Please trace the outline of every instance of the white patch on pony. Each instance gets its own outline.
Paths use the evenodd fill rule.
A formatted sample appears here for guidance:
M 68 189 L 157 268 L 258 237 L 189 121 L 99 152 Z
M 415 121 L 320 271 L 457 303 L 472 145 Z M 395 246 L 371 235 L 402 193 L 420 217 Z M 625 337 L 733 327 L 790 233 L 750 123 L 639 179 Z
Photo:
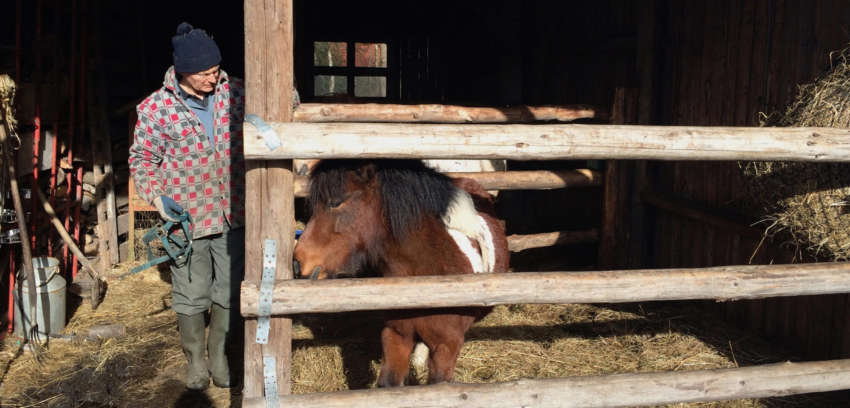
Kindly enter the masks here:
M 410 358 L 410 363 L 411 367 L 415 370 L 415 373 L 424 373 L 427 369 L 427 362 L 429 357 L 430 351 L 427 345 L 422 342 L 418 342 L 415 346 Z
M 467 257 L 472 267 L 474 273 L 478 273 L 485 272 L 484 266 L 482 262 L 482 258 L 472 244 L 469 238 L 460 231 L 452 229 L 448 229 L 448 232 L 460 249 L 463 254 Z
M 471 197 L 468 193 L 460 189 L 456 189 L 454 196 L 443 218 L 447 230 L 458 246 L 470 261 L 474 273 L 488 273 L 493 272 L 495 265 L 495 251 L 492 234 L 486 220 L 478 214 Z M 480 254 L 472 245 L 469 240 L 476 241 L 480 250 Z

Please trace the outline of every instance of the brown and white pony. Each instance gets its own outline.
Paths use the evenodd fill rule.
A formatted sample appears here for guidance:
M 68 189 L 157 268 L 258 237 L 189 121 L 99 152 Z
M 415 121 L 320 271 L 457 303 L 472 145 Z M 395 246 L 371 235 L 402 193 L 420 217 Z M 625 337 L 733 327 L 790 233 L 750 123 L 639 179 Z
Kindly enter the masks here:
M 503 228 L 495 217 L 491 198 L 476 181 L 468 179 L 452 179 L 426 166 L 419 160 L 322 160 L 311 171 L 309 205 L 312 211 L 311 217 L 295 248 L 296 276 L 318 279 L 363 276 L 393 277 L 507 272 L 509 263 L 509 253 Z M 410 356 L 417 342 L 423 342 L 428 348 L 429 384 L 451 380 L 466 332 L 473 323 L 491 311 L 486 307 L 468 307 L 419 310 L 388 311 L 381 337 L 383 354 L 378 383 L 382 387 L 403 385 L 409 371 Z

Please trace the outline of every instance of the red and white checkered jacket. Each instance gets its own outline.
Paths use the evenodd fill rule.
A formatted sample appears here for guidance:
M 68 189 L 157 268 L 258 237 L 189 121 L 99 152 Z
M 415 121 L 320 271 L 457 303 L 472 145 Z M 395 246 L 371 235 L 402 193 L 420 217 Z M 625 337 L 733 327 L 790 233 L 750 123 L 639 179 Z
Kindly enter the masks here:
M 244 199 L 245 195 L 242 125 L 244 114 L 244 89 L 241 79 L 231 78 L 222 70 L 214 94 L 214 145 L 210 142 L 199 119 L 177 94 L 175 73 L 172 66 L 166 73 L 163 87 L 149 96 L 137 106 L 138 120 L 135 127 L 134 140 L 129 152 L 129 167 L 139 196 L 150 203 L 160 195 L 169 196 L 191 214 L 194 239 L 223 232 L 225 219 L 233 229 L 244 225 L 245 213 Z

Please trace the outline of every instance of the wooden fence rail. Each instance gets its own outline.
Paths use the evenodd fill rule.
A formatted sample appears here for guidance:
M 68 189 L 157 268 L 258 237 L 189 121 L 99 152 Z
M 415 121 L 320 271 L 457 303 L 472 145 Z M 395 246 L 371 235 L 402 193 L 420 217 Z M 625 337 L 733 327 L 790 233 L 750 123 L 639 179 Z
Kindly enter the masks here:
M 752 398 L 760 398 L 838 390 L 850 388 L 850 359 L 818 362 L 782 363 L 742 368 L 589 376 L 558 379 L 526 380 L 488 384 L 441 384 L 437 385 L 348 391 L 282 396 L 277 406 L 289 408 L 315 408 L 430 407 L 502 408 L 526 407 L 543 408 L 595 407 L 600 408 L 658 405 L 682 402 L 700 402 Z M 245 408 L 267 407 L 264 399 L 249 399 L 242 402 Z
M 591 243 L 599 241 L 599 230 L 595 228 L 587 230 L 561 231 L 532 234 L 515 234 L 507 236 L 508 248 L 510 252 L 520 252 L 528 249 L 555 246 L 559 246 L 583 243 Z
M 709 299 L 727 300 L 843 293 L 850 293 L 850 263 L 814 263 L 810 264 L 729 266 L 701 268 L 571 272 L 549 272 L 408 277 L 325 280 L 278 280 L 274 286 L 271 314 L 286 315 L 303 313 L 469 306 L 486 306 L 504 304 L 619 303 L 645 301 Z M 257 283 L 244 280 L 241 290 L 241 314 L 246 317 L 257 316 L 259 291 Z
M 600 171 L 585 169 L 576 169 L 574 170 L 539 170 L 492 172 L 449 172 L 445 174 L 451 177 L 462 177 L 474 179 L 486 190 L 539 190 L 593 186 L 600 186 L 603 177 Z M 294 183 L 295 197 L 305 197 L 309 189 L 309 176 L 296 176 Z
M 841 162 L 850 161 L 850 130 L 833 128 L 687 127 L 677 126 L 590 125 L 565 124 L 549 125 L 497 124 L 490 125 L 468 124 L 324 123 L 269 123 L 279 136 L 280 146 L 270 151 L 255 126 L 245 123 L 245 156 L 249 159 L 392 158 L 479 159 L 545 160 L 560 159 L 614 159 L 679 160 L 769 160 Z
M 508 123 L 546 121 L 571 121 L 579 119 L 604 118 L 606 115 L 589 106 L 523 106 L 501 107 L 473 107 L 435 104 L 415 105 L 383 104 L 335 104 L 303 103 L 293 112 L 294 122 L 371 122 L 438 123 Z

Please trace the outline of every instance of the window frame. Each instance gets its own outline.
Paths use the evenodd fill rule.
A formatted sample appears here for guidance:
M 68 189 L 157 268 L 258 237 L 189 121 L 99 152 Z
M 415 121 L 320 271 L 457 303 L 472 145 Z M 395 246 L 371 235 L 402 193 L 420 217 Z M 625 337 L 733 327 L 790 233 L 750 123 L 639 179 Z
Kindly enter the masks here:
M 311 93 L 311 100 L 319 102 L 338 102 L 339 96 L 323 96 L 315 95 L 315 76 L 322 75 L 342 76 L 346 78 L 346 94 L 348 99 L 366 102 L 384 102 L 398 100 L 398 70 L 394 53 L 396 48 L 394 41 L 383 39 L 361 39 L 353 40 L 331 39 L 315 39 L 310 42 L 311 57 L 309 81 L 309 89 Z M 387 54 L 387 68 L 369 67 L 355 67 L 355 47 L 356 43 L 367 44 L 386 44 Z M 316 66 L 313 57 L 315 53 L 315 46 L 317 42 L 346 43 L 346 66 Z M 371 97 L 355 96 L 355 77 L 368 77 L 371 76 L 382 77 L 386 78 L 386 97 Z

